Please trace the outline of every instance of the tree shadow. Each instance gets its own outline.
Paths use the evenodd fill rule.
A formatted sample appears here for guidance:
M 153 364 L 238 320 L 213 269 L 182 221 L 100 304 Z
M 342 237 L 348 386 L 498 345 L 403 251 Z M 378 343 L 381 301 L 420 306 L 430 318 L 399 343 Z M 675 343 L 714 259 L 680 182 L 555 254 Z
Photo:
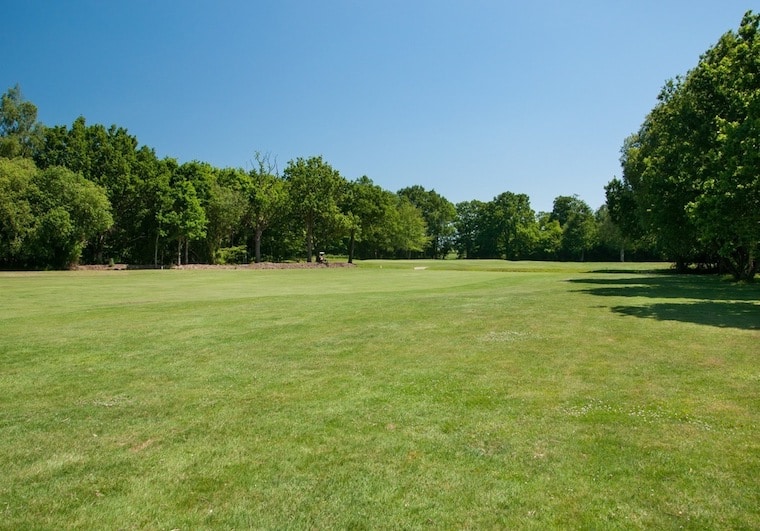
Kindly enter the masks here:
M 645 298 L 658 299 L 680 299 L 679 302 L 655 302 L 641 305 L 620 305 L 611 307 L 612 311 L 622 315 L 661 320 L 680 321 L 719 327 L 726 327 L 750 330 L 760 330 L 760 284 L 738 284 L 727 282 L 716 276 L 674 275 L 655 274 L 607 278 L 572 279 L 567 281 L 574 284 L 590 286 L 576 291 L 591 295 L 605 297 Z
M 760 330 L 760 305 L 747 302 L 725 302 L 702 301 L 687 303 L 656 303 L 645 306 L 617 306 L 610 308 L 613 312 L 628 316 L 644 318 L 651 318 L 666 321 L 680 321 L 724 328 L 736 328 L 750 330 Z
M 599 296 L 667 298 L 691 299 L 715 301 L 760 301 L 760 284 L 737 284 L 725 281 L 718 277 L 706 275 L 702 276 L 690 275 L 652 275 L 628 277 L 571 279 L 567 281 L 574 284 L 596 286 L 583 289 L 577 291 Z

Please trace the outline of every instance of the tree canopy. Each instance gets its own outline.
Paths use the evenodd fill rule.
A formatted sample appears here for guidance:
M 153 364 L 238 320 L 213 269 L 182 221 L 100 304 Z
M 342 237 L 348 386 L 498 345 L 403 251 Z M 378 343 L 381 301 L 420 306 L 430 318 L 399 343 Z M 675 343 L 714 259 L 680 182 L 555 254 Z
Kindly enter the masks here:
M 8 158 L 21 157 L 31 157 L 39 146 L 42 140 L 42 127 L 37 120 L 37 107 L 32 103 L 24 99 L 20 88 L 17 84 L 0 97 L 0 156 Z
M 650 239 L 683 269 L 690 264 L 716 263 L 733 274 L 735 278 L 751 280 L 759 268 L 757 260 L 760 242 L 760 98 L 760 16 L 748 11 L 737 30 L 728 32 L 701 57 L 696 67 L 685 75 L 668 82 L 659 94 L 658 103 L 646 118 L 639 131 L 626 140 L 622 151 L 623 179 L 612 181 L 606 188 L 610 215 L 629 237 Z
M 84 248 L 91 239 L 112 226 L 113 222 L 110 206 L 104 189 L 81 176 L 61 166 L 40 170 L 28 159 L 10 159 L 0 158 L 0 264 L 11 267 L 62 268 L 77 262 Z

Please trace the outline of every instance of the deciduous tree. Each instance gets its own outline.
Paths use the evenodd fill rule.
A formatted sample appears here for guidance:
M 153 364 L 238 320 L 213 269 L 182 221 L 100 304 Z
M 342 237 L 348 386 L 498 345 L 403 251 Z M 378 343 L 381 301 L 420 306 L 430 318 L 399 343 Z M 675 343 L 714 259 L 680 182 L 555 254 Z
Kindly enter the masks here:
M 482 242 L 486 208 L 486 203 L 478 200 L 459 202 L 456 206 L 457 216 L 454 224 L 456 232 L 455 245 L 457 252 L 459 258 L 481 258 Z
M 395 202 L 391 202 L 390 194 L 377 185 L 367 176 L 363 176 L 358 179 L 349 183 L 341 208 L 345 212 L 349 222 L 348 251 L 348 262 L 352 263 L 354 258 L 356 243 L 365 241 L 372 245 L 383 247 L 378 237 L 382 231 L 383 224 L 389 221 L 390 209 L 395 208 Z
M 208 200 L 204 210 L 208 221 L 205 240 L 207 249 L 207 257 L 212 263 L 216 263 L 221 248 L 235 246 L 235 233 L 241 233 L 244 225 L 244 219 L 248 205 L 247 191 L 250 187 L 250 178 L 244 170 L 228 168 L 217 172 L 217 176 L 211 186 Z
M 180 180 L 173 183 L 167 198 L 167 209 L 161 213 L 161 222 L 166 234 L 176 241 L 177 247 L 177 265 L 182 265 L 182 251 L 184 246 L 186 264 L 189 260 L 189 242 L 205 237 L 206 233 L 207 218 L 192 183 L 186 180 Z
M 623 184 L 611 183 L 607 192 L 611 215 L 616 222 L 622 219 L 620 213 L 633 210 L 642 232 L 653 238 L 664 252 L 682 268 L 690 263 L 718 258 L 737 279 L 752 279 L 758 269 L 757 255 L 760 250 L 760 176 L 759 168 L 760 136 L 760 16 L 749 12 L 743 18 L 738 32 L 728 32 L 702 56 L 696 67 L 685 76 L 668 82 L 660 94 L 658 103 L 646 118 L 638 132 L 627 140 L 623 148 Z M 631 224 L 621 226 L 630 235 Z M 633 201 L 634 208 L 625 205 L 625 201 Z
M 283 179 L 277 174 L 276 165 L 270 160 L 268 155 L 255 154 L 256 166 L 249 172 L 250 184 L 247 190 L 247 209 L 245 218 L 253 230 L 255 263 L 259 263 L 262 259 L 261 246 L 264 233 L 276 223 L 285 217 L 289 207 L 288 187 Z
M 537 236 L 535 214 L 531 207 L 528 196 L 524 194 L 517 194 L 510 192 L 504 192 L 496 197 L 488 204 L 486 218 L 489 232 L 492 236 L 498 256 L 508 259 L 518 259 L 526 257 L 533 249 Z
M 558 196 L 554 201 L 550 219 L 558 222 L 562 230 L 562 242 L 560 251 L 562 259 L 575 259 L 584 260 L 586 252 L 594 245 L 596 237 L 596 223 L 592 210 L 585 201 L 576 196 Z
M 19 157 L 30 158 L 34 156 L 42 141 L 43 127 L 37 120 L 37 107 L 32 103 L 24 99 L 20 88 L 17 84 L 0 97 L 0 156 L 10 158 Z
M 7 265 L 40 268 L 64 268 L 77 263 L 88 240 L 109 228 L 113 221 L 110 211 L 110 205 L 103 189 L 95 184 L 63 167 L 53 167 L 38 171 L 31 160 L 11 160 L 0 158 L 0 262 Z
M 316 239 L 319 234 L 322 238 L 321 244 L 328 245 L 326 238 L 331 238 L 331 230 L 337 226 L 341 226 L 341 219 L 343 215 L 338 206 L 341 195 L 345 189 L 346 181 L 339 173 L 323 160 L 321 156 L 317 156 L 306 159 L 298 158 L 289 162 L 284 172 L 285 179 L 288 184 L 288 189 L 291 199 L 291 211 L 301 222 L 304 229 L 306 258 L 307 262 L 311 262 L 313 258 Z
M 30 159 L 9 159 L 0 157 L 0 264 L 10 266 L 24 262 L 29 238 L 35 229 L 37 221 L 30 200 L 38 194 L 31 190 L 33 176 L 37 170 Z
M 398 190 L 398 194 L 406 198 L 419 209 L 426 223 L 427 229 L 428 244 L 426 248 L 426 254 L 432 258 L 445 258 L 449 251 L 453 248 L 455 231 L 454 222 L 456 218 L 456 207 L 449 201 L 434 190 L 425 190 L 420 184 Z
M 423 251 L 429 243 L 428 231 L 424 217 L 418 208 L 412 204 L 410 200 L 403 196 L 397 196 L 396 208 L 392 212 L 390 221 L 388 225 L 393 249 L 401 253 L 408 258 L 414 253 Z

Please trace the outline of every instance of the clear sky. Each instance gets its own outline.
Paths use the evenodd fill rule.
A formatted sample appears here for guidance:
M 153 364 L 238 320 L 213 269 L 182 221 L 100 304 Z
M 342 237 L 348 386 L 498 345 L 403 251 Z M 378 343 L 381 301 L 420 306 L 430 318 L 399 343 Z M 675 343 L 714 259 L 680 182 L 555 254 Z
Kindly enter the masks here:
M 760 11 L 758 0 L 179 0 L 81 1 L 0 0 L 3 21 L 0 33 L 0 92 L 19 83 L 25 96 L 39 107 L 39 120 L 48 125 L 70 125 L 81 114 L 91 124 L 120 125 L 163 157 L 205 161 L 219 167 L 249 167 L 255 151 L 269 152 L 282 170 L 290 159 L 320 155 L 350 181 L 364 175 L 390 191 L 417 184 L 437 191 L 454 203 L 475 199 L 486 201 L 505 191 L 527 194 L 535 211 L 549 211 L 556 196 L 577 194 L 595 209 L 604 203 L 604 184 L 620 174 L 619 151 L 625 138 L 638 129 L 666 80 L 687 72 L 724 32 L 737 29 L 746 10 Z

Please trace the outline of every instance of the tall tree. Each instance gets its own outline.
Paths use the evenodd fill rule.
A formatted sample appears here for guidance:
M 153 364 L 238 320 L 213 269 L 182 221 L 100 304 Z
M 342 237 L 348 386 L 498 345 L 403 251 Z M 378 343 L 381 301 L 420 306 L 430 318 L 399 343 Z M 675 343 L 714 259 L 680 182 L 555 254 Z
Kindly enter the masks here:
M 213 263 L 215 259 L 215 253 L 221 244 L 224 234 L 220 237 L 219 232 L 226 233 L 228 224 L 238 223 L 240 219 L 233 221 L 229 219 L 235 216 L 240 198 L 236 192 L 217 182 L 220 171 L 208 163 L 195 160 L 180 165 L 175 170 L 172 179 L 173 183 L 183 182 L 191 184 L 197 201 L 204 213 L 206 222 L 204 234 L 199 237 L 185 240 L 185 252 L 189 254 L 189 242 L 193 240 L 203 240 L 201 245 L 195 249 L 195 254 L 200 261 Z
M 247 191 L 250 186 L 250 179 L 244 170 L 228 168 L 219 171 L 211 186 L 209 198 L 204 208 L 208 221 L 205 241 L 207 249 L 207 259 L 216 264 L 221 248 L 235 246 L 235 233 L 242 233 L 243 222 L 247 207 Z
M 104 188 L 112 207 L 114 223 L 110 230 L 92 242 L 88 253 L 95 261 L 102 261 L 104 254 L 116 259 L 134 262 L 139 256 L 144 256 L 143 247 L 150 248 L 151 238 L 141 232 L 147 218 L 153 220 L 153 214 L 146 209 L 141 191 L 144 187 L 143 176 L 140 172 L 146 165 L 138 156 L 138 140 L 123 128 L 113 125 L 108 128 L 98 124 L 88 126 L 83 117 L 78 117 L 69 129 L 58 127 L 45 129 L 44 144 L 35 158 L 40 167 L 63 166 Z M 147 155 L 156 155 L 149 149 Z
M 613 250 L 618 252 L 620 262 L 625 262 L 625 254 L 628 243 L 625 237 L 622 233 L 619 227 L 612 219 L 607 205 L 602 205 L 595 214 L 597 229 L 598 243 L 602 248 Z
M 572 196 L 558 196 L 554 201 L 550 219 L 558 222 L 562 230 L 562 242 L 560 250 L 562 259 L 575 259 L 584 260 L 586 252 L 594 245 L 596 236 L 596 222 L 592 211 L 586 202 L 580 199 L 576 194 Z
M 454 223 L 457 214 L 455 205 L 433 190 L 425 190 L 420 184 L 398 190 L 398 194 L 405 197 L 421 211 L 427 227 L 428 244 L 425 253 L 432 258 L 445 258 L 449 251 L 453 248 L 455 231 Z
M 171 185 L 172 179 L 178 167 L 176 160 L 170 158 L 166 158 L 159 161 L 152 150 L 141 150 L 142 155 L 138 158 L 144 159 L 144 164 L 140 170 L 143 180 L 141 192 L 146 215 L 142 217 L 142 225 L 141 232 L 147 245 L 140 246 L 141 252 L 137 255 L 140 263 L 152 263 L 156 267 L 165 263 L 164 256 L 169 251 L 167 244 L 168 229 L 166 216 L 172 207 L 172 196 Z
M 348 220 L 349 233 L 347 246 L 349 263 L 353 263 L 355 253 L 356 243 L 362 241 L 373 242 L 377 247 L 379 234 L 382 230 L 382 226 L 388 219 L 390 209 L 395 207 L 395 203 L 390 202 L 389 193 L 378 186 L 367 176 L 363 176 L 358 179 L 349 183 L 341 207 L 346 214 Z
M 255 153 L 256 167 L 249 172 L 250 181 L 247 194 L 247 208 L 246 219 L 252 228 L 254 241 L 254 255 L 256 264 L 262 261 L 261 247 L 264 233 L 284 217 L 288 207 L 288 190 L 283 179 L 277 173 L 276 165 L 267 154 Z
M 702 58 L 700 62 L 684 82 L 682 89 L 706 119 L 712 118 L 707 126 L 709 133 L 706 144 L 708 155 L 698 173 L 697 194 L 686 207 L 687 214 L 694 223 L 701 241 L 714 245 L 724 264 L 737 279 L 752 280 L 760 266 L 760 158 L 760 15 L 749 12 L 744 16 L 738 31 L 725 34 Z
M 165 233 L 177 242 L 177 265 L 182 265 L 182 252 L 184 247 L 185 255 L 185 263 L 189 263 L 189 248 L 190 242 L 202 239 L 206 234 L 207 219 L 192 183 L 186 180 L 180 180 L 173 183 L 167 199 L 167 210 L 162 212 L 161 219 L 162 225 L 165 229 Z
M 32 161 L 28 159 L 9 159 L 0 157 L 0 263 L 4 266 L 23 265 L 28 251 L 28 242 L 35 229 L 37 221 L 30 200 L 40 193 L 31 191 L 32 180 L 37 170 Z
M 36 242 L 35 257 L 42 258 L 46 263 L 55 267 L 65 267 L 78 262 L 82 252 L 89 240 L 108 229 L 113 223 L 110 204 L 104 190 L 95 184 L 63 167 L 51 167 L 36 174 L 33 181 L 41 195 L 37 204 L 39 209 L 36 215 L 39 221 Z
M 697 66 L 684 77 L 669 81 L 660 93 L 659 102 L 646 118 L 638 132 L 627 140 L 623 148 L 623 183 L 608 191 L 608 199 L 632 199 L 641 230 L 650 236 L 680 268 L 694 262 L 717 258 L 738 279 L 753 279 L 758 268 L 757 254 L 760 250 L 760 179 L 758 171 L 760 140 L 760 38 L 758 34 L 760 16 L 749 12 L 743 18 L 738 32 L 728 32 L 702 56 Z M 610 214 L 618 221 L 615 206 L 610 202 Z
M 455 247 L 460 258 L 481 258 L 482 249 L 483 225 L 485 221 L 486 203 L 478 200 L 459 202 L 456 206 L 457 216 L 454 224 L 456 232 L 456 242 Z
M 533 252 L 535 257 L 542 260 L 557 260 L 561 249 L 563 233 L 559 221 L 552 218 L 551 213 L 545 212 L 540 212 L 537 216 L 537 230 L 538 234 L 535 247 Z
M 34 156 L 42 141 L 43 127 L 37 120 L 37 107 L 32 103 L 24 99 L 20 88 L 17 84 L 0 97 L 0 156 L 10 158 L 19 157 L 30 158 Z
M 284 172 L 285 180 L 288 184 L 289 192 L 291 199 L 291 210 L 301 221 L 304 229 L 306 258 L 307 262 L 312 262 L 316 238 L 318 234 L 322 236 L 321 244 L 326 245 L 330 243 L 324 240 L 330 237 L 329 231 L 335 226 L 339 226 L 344 219 L 338 205 L 341 195 L 345 191 L 346 180 L 319 156 L 306 159 L 298 158 L 289 162 Z
M 508 259 L 519 259 L 528 256 L 533 249 L 537 236 L 537 230 L 535 214 L 531 207 L 528 196 L 524 194 L 515 194 L 511 192 L 504 192 L 496 197 L 488 204 L 486 217 L 488 229 L 498 256 Z
M 90 238 L 107 229 L 113 222 L 110 211 L 110 205 L 103 189 L 91 182 L 63 167 L 53 167 L 38 171 L 31 160 L 11 160 L 0 158 L 0 234 L 0 262 L 8 265 L 41 268 L 64 268 L 79 262 L 82 251 Z
M 408 258 L 414 253 L 423 251 L 429 244 L 429 240 L 428 231 L 424 217 L 418 208 L 407 198 L 403 196 L 397 196 L 396 208 L 392 212 L 390 221 L 388 225 L 391 240 L 390 242 L 393 249 Z

